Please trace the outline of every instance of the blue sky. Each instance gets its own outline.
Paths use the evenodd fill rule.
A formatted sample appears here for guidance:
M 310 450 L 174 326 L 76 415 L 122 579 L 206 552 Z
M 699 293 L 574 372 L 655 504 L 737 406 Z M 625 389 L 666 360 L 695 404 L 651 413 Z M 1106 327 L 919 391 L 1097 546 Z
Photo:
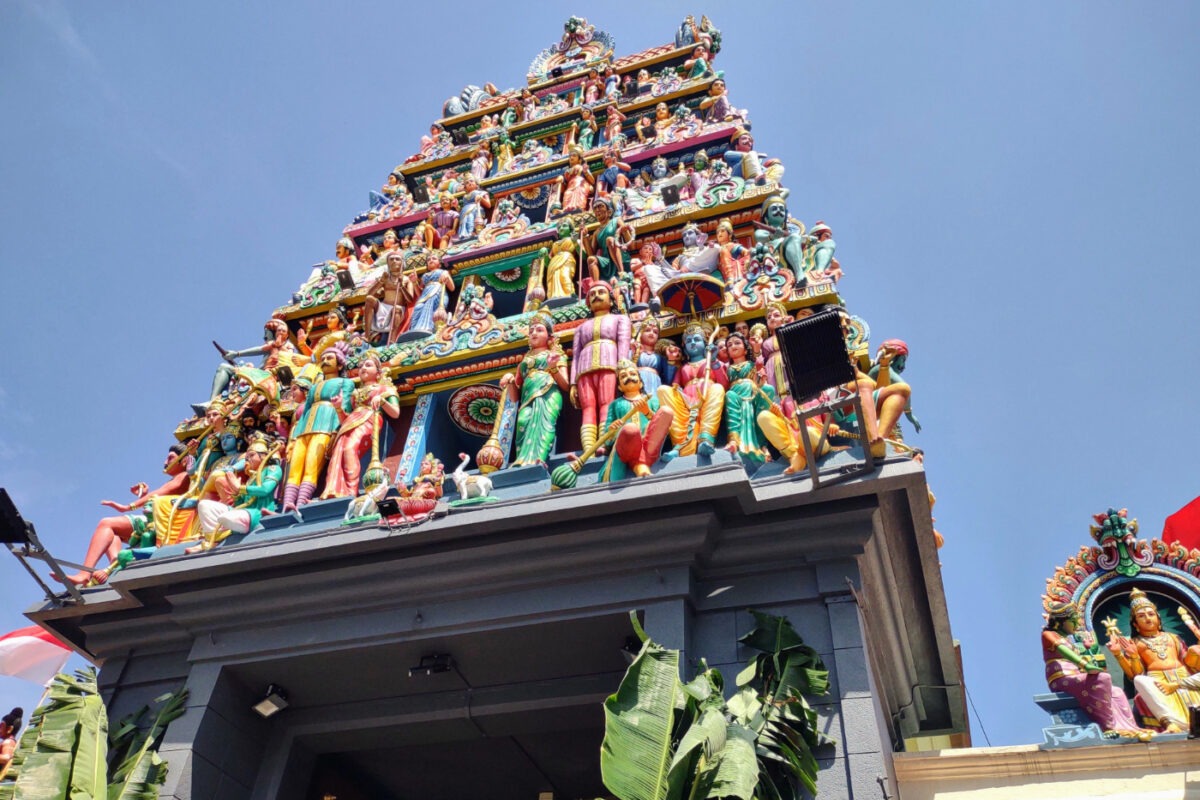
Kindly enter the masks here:
M 443 102 L 467 83 L 519 86 L 532 56 L 558 38 L 565 16 L 580 13 L 615 36 L 619 55 L 667 42 L 685 13 L 709 13 L 726 38 L 714 67 L 725 71 L 733 104 L 751 109 L 758 148 L 786 162 L 792 215 L 832 225 L 845 275 L 840 288 L 851 310 L 869 320 L 875 341 L 898 336 L 911 346 L 907 373 L 924 430 L 908 439 L 926 449 L 953 630 L 962 642 L 976 744 L 1037 742 L 1046 719 L 1029 698 L 1045 688 L 1038 644 L 1040 594 L 1053 569 L 1087 542 L 1090 514 L 1127 505 L 1148 537 L 1159 534 L 1164 517 L 1200 492 L 1192 457 L 1200 443 L 1191 419 L 1199 380 L 1186 355 L 1200 346 L 1194 323 L 1199 290 L 1191 239 L 1200 190 L 1199 8 L 1193 3 L 1022 2 L 913 4 L 710 4 L 706 7 L 663 3 L 523 4 L 519 13 L 488 4 L 315 3 L 101 3 L 19 0 L 0 5 L 0 259 L 7 288 L 6 345 L 0 353 L 0 478 L 54 553 L 79 560 L 105 497 L 124 500 L 130 483 L 155 480 L 173 427 L 206 392 L 217 357 L 209 340 L 240 348 L 257 342 L 263 321 L 307 275 L 392 167 L 414 151 Z M 12 558 L 0 559 L 0 629 L 17 628 L 37 589 Z M 38 687 L 0 678 L 0 707 L 35 704 Z

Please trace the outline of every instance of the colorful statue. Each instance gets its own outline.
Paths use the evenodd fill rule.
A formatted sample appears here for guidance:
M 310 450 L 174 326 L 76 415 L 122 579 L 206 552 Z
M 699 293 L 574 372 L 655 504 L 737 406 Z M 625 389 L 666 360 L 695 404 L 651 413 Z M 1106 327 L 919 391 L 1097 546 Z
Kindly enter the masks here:
M 1073 602 L 1056 606 L 1048 616 L 1048 621 L 1042 633 L 1042 647 L 1048 685 L 1052 691 L 1065 692 L 1075 697 L 1089 718 L 1105 732 L 1122 735 L 1145 736 L 1149 733 L 1138 725 L 1124 693 L 1113 686 L 1112 679 L 1106 668 L 1105 659 L 1093 633 L 1081 628 L 1079 611 Z
M 713 363 L 715 348 L 709 329 L 698 323 L 691 323 L 684 329 L 683 352 L 685 361 L 674 374 L 673 385 L 660 387 L 658 394 L 661 406 L 673 410 L 673 419 L 670 432 L 673 449 L 664 457 L 669 459 L 696 454 L 708 456 L 715 452 L 715 439 L 720 425 L 725 393 L 728 382 L 724 367 Z
M 470 171 L 477 181 L 482 181 L 488 176 L 491 166 L 493 158 L 488 144 L 480 144 L 477 149 L 475 154 L 472 159 Z
M 392 344 L 408 328 L 410 307 L 418 296 L 413 278 L 405 272 L 406 262 L 402 250 L 392 250 L 386 257 L 386 272 L 370 288 L 364 302 L 364 309 L 366 313 L 369 339 L 379 344 Z
M 581 100 L 584 105 L 591 105 L 603 99 L 605 87 L 604 81 L 600 78 L 599 71 L 595 68 L 590 68 L 586 76 L 580 85 L 580 92 Z
M 690 58 L 684 62 L 682 67 L 685 79 L 689 80 L 701 78 L 707 75 L 710 70 L 710 56 L 706 47 L 702 43 L 694 48 Z
M 358 376 L 361 384 L 352 394 L 353 410 L 342 421 L 330 450 L 329 463 L 325 486 L 320 498 L 351 497 L 358 493 L 362 459 L 371 446 L 373 437 L 380 434 L 384 415 L 393 420 L 399 418 L 400 408 L 397 390 L 384 371 L 383 363 L 376 352 L 370 351 L 359 361 Z
M 421 292 L 414 304 L 409 329 L 410 334 L 432 335 L 435 330 L 437 321 L 445 321 L 449 295 L 455 288 L 453 280 L 448 270 L 441 267 L 440 254 L 432 251 L 428 257 L 426 271 L 421 278 Z
M 500 387 L 507 390 L 512 400 L 519 402 L 515 433 L 516 454 L 511 466 L 524 466 L 546 462 L 554 445 L 556 424 L 562 409 L 562 392 L 570 390 L 565 355 L 553 333 L 553 323 L 548 316 L 536 314 L 529 320 L 528 335 L 529 349 L 515 372 L 507 373 L 500 379 Z
M 696 23 L 694 16 L 688 14 L 675 33 L 675 48 L 680 48 L 702 43 L 714 56 L 720 51 L 721 33 L 706 16 L 702 15 L 700 23 Z
M 905 368 L 908 351 L 906 343 L 898 339 L 890 339 L 882 343 L 877 352 L 875 361 L 868 374 L 875 385 L 874 394 L 880 435 L 889 438 L 902 438 L 895 432 L 901 412 L 905 414 L 918 433 L 922 428 L 911 409 L 911 387 L 900 377 Z
M 563 213 L 574 213 L 585 211 L 588 207 L 593 190 L 595 180 L 583 159 L 584 150 L 579 144 L 570 148 L 567 166 L 559 180 L 562 208 Z
M 708 124 L 714 124 L 736 120 L 744 124 L 746 120 L 746 112 L 733 107 L 728 98 L 726 84 L 723 78 L 718 78 L 710 85 L 708 97 L 701 101 L 699 107 L 705 111 L 704 122 Z
M 193 440 L 192 447 L 182 444 L 171 445 L 162 470 L 169 477 L 163 484 L 150 491 L 145 483 L 136 484 L 129 490 L 137 497 L 130 504 L 124 504 L 104 499 L 100 503 L 121 513 L 103 518 L 97 524 L 90 539 L 83 563 L 84 569 L 67 576 L 67 580 L 77 586 L 89 583 L 104 583 L 108 576 L 107 570 L 93 570 L 103 556 L 107 556 L 110 563 L 115 563 L 123 542 L 128 542 L 135 529 L 134 519 L 123 514 L 140 509 L 158 497 L 181 495 L 187 488 L 194 459 L 190 452 L 196 444 Z
M 491 208 L 491 198 L 489 193 L 479 187 L 478 182 L 474 174 L 468 174 L 464 180 L 464 194 L 462 198 L 462 204 L 457 223 L 457 231 L 454 237 L 454 241 L 459 242 L 474 238 L 487 221 L 487 214 L 486 210 Z
M 718 266 L 723 279 L 727 286 L 744 277 L 744 264 L 749 255 L 749 251 L 733 238 L 734 231 L 731 219 L 725 218 L 718 223 L 716 234 L 716 243 L 719 250 Z
M 762 185 L 769 182 L 778 186 L 785 172 L 781 162 L 753 149 L 754 145 L 754 138 L 745 128 L 739 128 L 731 137 L 732 147 L 724 153 L 723 160 L 732 167 L 733 174 L 747 181 Z
M 575 229 L 571 220 L 561 220 L 557 226 L 558 239 L 549 249 L 549 261 L 546 268 L 545 277 L 546 297 L 547 301 L 575 297 L 574 279 L 578 261 L 578 250 L 575 238 Z
M 728 360 L 726 371 L 729 384 L 725 394 L 724 414 L 728 436 L 726 449 L 761 463 L 768 459 L 766 440 L 761 431 L 759 423 L 760 415 L 777 405 L 777 398 L 769 385 L 764 387 L 758 384 L 756 367 L 750 356 L 750 347 L 747 337 L 735 331 L 730 333 L 725 339 L 725 350 Z M 787 421 L 780 415 L 771 415 L 767 424 L 787 426 Z M 787 441 L 782 433 L 777 437 L 782 441 Z
M 839 264 L 835 258 L 836 244 L 832 237 L 832 230 L 822 221 L 818 221 L 805 237 L 805 241 L 812 253 L 812 267 L 810 272 L 820 277 L 826 277 L 838 282 L 842 276 L 842 271 Z
M 339 427 L 341 419 L 352 410 L 354 382 L 339 375 L 345 364 L 345 347 L 337 346 L 324 350 L 319 359 L 319 374 L 315 377 L 303 374 L 297 377 L 295 383 L 308 388 L 303 405 L 296 412 L 296 421 L 291 430 L 287 453 L 288 471 L 283 497 L 283 511 L 293 511 L 309 502 L 314 496 L 321 473 L 324 468 L 328 448 Z
M 793 226 L 790 221 L 784 194 L 773 194 L 765 199 L 761 207 L 761 222 L 755 222 L 755 241 L 768 247 L 784 265 L 790 269 L 795 277 L 797 286 L 803 286 L 806 281 L 803 234 L 800 229 Z
M 650 468 L 658 459 L 672 423 L 673 411 L 669 408 L 659 408 L 659 401 L 655 396 L 646 394 L 638 367 L 628 360 L 620 360 L 617 366 L 617 384 L 620 394 L 609 404 L 604 429 L 610 432 L 616 429 L 614 445 L 601 471 L 599 480 L 606 482 L 620 480 L 629 476 L 644 477 L 650 475 Z
M 573 405 L 582 410 L 581 441 L 585 450 L 596 442 L 599 421 L 607 417 L 608 405 L 616 394 L 616 366 L 618 361 L 630 357 L 631 325 L 627 315 L 611 312 L 616 300 L 611 285 L 603 281 L 593 281 L 586 291 L 587 303 L 592 315 L 575 330 L 573 344 L 570 398 Z
M 262 354 L 261 369 L 268 371 L 273 371 L 281 367 L 289 367 L 295 374 L 308 359 L 297 352 L 295 347 L 290 342 L 288 324 L 281 319 L 273 318 L 264 323 L 263 336 L 264 344 L 257 347 L 234 351 L 226 350 L 216 343 L 212 342 L 226 362 L 219 365 L 214 376 L 209 402 L 219 399 L 228 389 L 238 369 L 236 359 Z
M 588 107 L 583 107 L 580 111 L 580 122 L 576 123 L 575 132 L 575 140 L 584 152 L 591 150 L 595 145 L 595 141 L 597 130 L 597 125 L 593 111 Z
M 605 141 L 611 146 L 617 147 L 622 146 L 624 138 L 622 132 L 622 125 L 626 118 L 624 114 L 614 105 L 608 106 L 605 125 Z
M 418 521 L 430 515 L 443 495 L 443 485 L 445 478 L 444 465 L 431 453 L 427 453 L 420 465 L 418 474 L 411 486 L 399 486 L 398 490 L 401 515 L 409 521 Z
M 596 179 L 598 197 L 606 197 L 610 194 L 629 186 L 628 174 L 631 168 L 628 164 L 620 161 L 620 152 L 610 147 L 603 156 L 603 161 L 605 168 Z
M 646 316 L 635 329 L 635 346 L 636 358 L 635 363 L 638 369 L 642 385 L 641 390 L 654 397 L 658 389 L 663 383 L 663 374 L 666 364 L 665 355 L 659 350 L 660 326 L 655 316 Z
M 1113 654 L 1127 677 L 1132 680 L 1136 693 L 1167 733 L 1187 731 L 1189 722 L 1189 708 L 1200 707 L 1200 680 L 1192 676 L 1200 670 L 1200 645 L 1186 647 L 1179 636 L 1163 630 L 1157 607 L 1142 590 L 1134 588 L 1130 596 L 1132 638 L 1121 635 L 1114 620 L 1108 619 L 1104 622 L 1108 636 L 1108 648 Z
M 619 243 L 621 235 L 627 233 L 632 236 L 632 228 L 615 215 L 612 201 L 607 198 L 599 198 L 592 206 L 599 226 L 586 240 L 586 253 L 590 256 L 589 267 L 593 280 L 611 281 L 625 271 L 627 255 L 621 248 Z
M 232 502 L 206 498 L 198 501 L 197 512 L 201 537 L 200 543 L 185 550 L 188 554 L 211 550 L 232 533 L 248 533 L 258 525 L 264 512 L 271 513 L 276 510 L 276 491 L 283 473 L 275 457 L 279 447 L 272 448 L 261 438 L 251 443 L 242 460 L 229 467 L 222 477 L 225 483 L 224 490 L 233 495 Z
M 446 250 L 457 230 L 459 215 L 453 195 L 448 192 L 443 192 L 439 197 L 439 209 L 428 216 L 432 224 L 432 232 L 427 232 L 427 238 L 433 234 L 432 240 L 427 239 L 427 247 Z

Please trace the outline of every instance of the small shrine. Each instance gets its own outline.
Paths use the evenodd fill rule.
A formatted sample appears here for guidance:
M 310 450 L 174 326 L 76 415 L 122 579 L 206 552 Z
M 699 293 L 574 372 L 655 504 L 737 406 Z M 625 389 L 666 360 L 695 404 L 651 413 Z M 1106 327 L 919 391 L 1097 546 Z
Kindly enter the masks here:
M 1140 539 L 1137 520 L 1130 518 L 1126 509 L 1111 509 L 1095 515 L 1090 530 L 1096 544 L 1083 546 L 1048 578 L 1042 601 L 1047 622 L 1042 635 L 1047 682 L 1053 693 L 1035 696 L 1035 701 L 1051 715 L 1054 724 L 1044 729 L 1045 747 L 1054 748 L 1184 737 L 1200 714 L 1200 609 L 1200 551 L 1173 541 Z

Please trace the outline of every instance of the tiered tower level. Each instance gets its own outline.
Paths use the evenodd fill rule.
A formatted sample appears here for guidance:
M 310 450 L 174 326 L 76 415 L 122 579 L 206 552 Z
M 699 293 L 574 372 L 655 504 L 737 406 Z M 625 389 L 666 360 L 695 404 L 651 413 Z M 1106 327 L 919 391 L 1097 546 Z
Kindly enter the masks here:
M 509 497 L 739 459 L 754 478 L 808 469 L 790 397 L 774 330 L 791 319 L 842 306 L 832 232 L 821 220 L 807 224 L 788 216 L 783 164 L 756 144 L 750 115 L 731 102 L 720 70 L 721 32 L 706 18 L 687 17 L 666 44 L 616 58 L 612 38 L 581 17 L 570 17 L 559 40 L 535 56 L 521 89 L 469 86 L 447 101 L 416 152 L 399 163 L 341 234 L 331 258 L 312 267 L 265 325 L 264 346 L 224 353 L 208 398 L 174 433 L 190 449 L 169 492 L 183 499 L 147 498 L 147 530 L 137 530 L 131 544 L 165 546 L 199 538 L 205 550 L 239 528 L 293 525 L 314 503 L 370 496 L 346 513 L 369 517 L 375 501 L 400 492 L 402 512 L 416 518 L 442 500 L 442 464 L 459 465 L 458 494 Z M 883 365 L 870 361 L 865 322 L 843 313 L 847 344 L 864 382 L 878 383 L 880 430 L 873 438 L 882 456 L 885 438 L 906 451 L 895 422 L 909 406 L 908 386 L 898 377 L 908 351 L 898 339 L 885 343 Z M 210 504 L 258 512 L 236 525 Z M 630 360 L 642 386 L 628 386 L 620 368 Z M 855 419 L 837 421 L 852 434 Z M 89 567 L 101 556 L 95 540 Z

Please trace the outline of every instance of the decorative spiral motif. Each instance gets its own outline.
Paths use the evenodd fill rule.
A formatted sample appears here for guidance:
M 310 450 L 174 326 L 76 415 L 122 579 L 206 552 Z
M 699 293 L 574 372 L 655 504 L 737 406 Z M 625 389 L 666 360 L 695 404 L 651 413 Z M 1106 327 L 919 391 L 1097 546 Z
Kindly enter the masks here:
M 481 384 L 477 384 L 461 388 L 452 394 L 448 402 L 448 409 L 452 420 L 461 429 L 470 434 L 485 437 L 490 436 L 497 416 L 500 411 L 501 390 L 497 386 Z
M 731 177 L 723 181 L 706 186 L 698 195 L 697 200 L 699 205 L 704 208 L 709 208 L 718 204 L 732 202 L 741 198 L 745 190 L 745 180 L 737 177 Z

